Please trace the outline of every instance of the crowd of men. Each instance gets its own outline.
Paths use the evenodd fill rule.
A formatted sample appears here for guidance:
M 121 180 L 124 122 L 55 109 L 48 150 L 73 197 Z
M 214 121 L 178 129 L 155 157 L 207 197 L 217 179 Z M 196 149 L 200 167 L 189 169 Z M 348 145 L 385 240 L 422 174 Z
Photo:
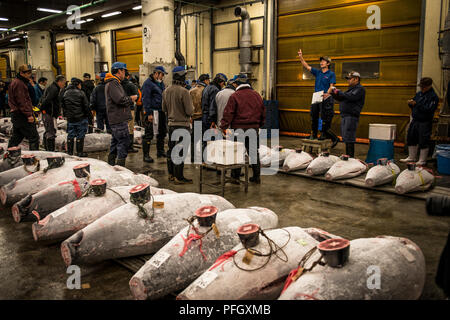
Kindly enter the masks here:
M 83 80 L 73 77 L 69 83 L 61 74 L 48 86 L 48 79 L 42 77 L 35 83 L 31 66 L 21 65 L 16 78 L 7 86 L 0 82 L 0 108 L 6 116 L 5 94 L 8 89 L 7 103 L 10 108 L 13 125 L 13 133 L 8 146 L 17 146 L 25 137 L 30 142 L 30 151 L 39 149 L 39 137 L 36 126 L 37 116 L 40 112 L 45 129 L 43 144 L 46 150 L 55 151 L 56 120 L 63 115 L 67 120 L 67 153 L 85 157 L 84 146 L 85 134 L 93 132 L 95 118 L 97 128 L 112 135 L 108 164 L 125 166 L 127 154 L 137 152 L 133 146 L 135 124 L 142 125 L 145 129 L 142 141 L 143 161 L 151 164 L 155 161 L 150 155 L 151 142 L 156 135 L 156 154 L 158 158 L 167 158 L 169 180 L 179 184 L 193 183 L 183 175 L 183 164 L 187 154 L 182 154 L 182 164 L 173 162 L 172 151 L 181 138 L 172 140 L 175 131 L 186 130 L 190 137 L 191 162 L 203 160 L 203 151 L 207 145 L 203 135 L 210 129 L 225 134 L 227 129 L 242 129 L 245 133 L 249 130 L 257 130 L 265 124 L 265 110 L 261 96 L 253 90 L 245 74 L 239 74 L 230 79 L 223 73 L 217 73 L 212 80 L 208 74 L 201 74 L 198 79 L 191 82 L 185 79 L 187 72 L 184 67 L 175 67 L 172 71 L 172 83 L 167 89 L 163 81 L 168 73 L 163 66 L 156 66 L 140 88 L 138 80 L 131 75 L 123 62 L 114 62 L 110 73 L 101 73 L 96 86 L 89 73 L 84 73 Z M 311 139 L 318 139 L 319 115 L 322 121 L 320 139 L 331 139 L 335 146 L 341 139 L 331 131 L 335 100 L 339 102 L 341 119 L 341 137 L 346 146 L 346 154 L 354 158 L 355 152 L 356 133 L 361 112 L 364 106 L 366 90 L 361 83 L 361 74 L 353 70 L 346 77 L 349 87 L 345 92 L 336 89 L 336 74 L 330 69 L 331 59 L 325 56 L 320 57 L 320 69 L 313 68 L 303 59 L 303 53 L 299 49 L 298 56 L 305 69 L 315 77 L 315 92 L 322 94 L 311 106 Z M 401 160 L 406 162 L 417 161 L 417 152 L 420 147 L 419 165 L 426 164 L 433 116 L 439 100 L 432 87 L 432 78 L 423 78 L 419 85 L 421 89 L 414 98 L 407 102 L 412 111 L 412 120 L 408 133 L 409 157 Z M 260 168 L 258 150 L 256 150 L 256 159 L 252 159 L 253 182 L 260 183 Z M 231 174 L 236 180 L 241 173 L 236 170 Z M 169 135 L 168 152 L 165 148 L 165 137 Z M 250 145 L 247 138 L 245 145 L 248 152 Z

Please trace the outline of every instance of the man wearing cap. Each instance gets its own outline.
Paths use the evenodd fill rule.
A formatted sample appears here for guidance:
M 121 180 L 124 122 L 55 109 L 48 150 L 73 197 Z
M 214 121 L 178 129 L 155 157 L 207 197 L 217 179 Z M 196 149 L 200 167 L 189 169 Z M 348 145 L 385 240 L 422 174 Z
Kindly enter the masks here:
M 22 64 L 19 68 L 17 77 L 12 81 L 8 89 L 8 102 L 11 113 L 11 118 L 13 125 L 13 132 L 7 148 L 16 146 L 20 144 L 24 138 L 27 138 L 29 142 L 29 150 L 39 150 L 39 136 L 37 131 L 33 114 L 33 109 L 30 96 L 28 90 L 28 85 L 32 72 L 31 67 Z
M 177 184 L 187 184 L 192 183 L 192 180 L 184 177 L 183 168 L 184 170 L 184 160 L 187 155 L 183 151 L 181 155 L 180 154 L 172 155 L 172 151 L 175 146 L 183 140 L 183 136 L 180 136 L 172 141 L 175 130 L 177 135 L 184 132 L 186 137 L 190 132 L 190 119 L 194 110 L 191 97 L 188 90 L 184 87 L 185 77 L 187 72 L 184 67 L 179 66 L 172 69 L 173 78 L 172 85 L 167 88 L 163 93 L 162 106 L 162 110 L 167 114 L 169 131 L 169 149 L 167 155 L 167 162 L 169 177 L 169 181 L 173 181 Z M 179 159 L 172 158 L 177 156 L 181 158 L 181 163 L 177 163 Z
M 83 151 L 84 147 L 84 141 L 89 121 L 92 116 L 89 106 L 89 101 L 82 89 L 82 80 L 77 78 L 72 78 L 70 84 L 65 91 L 62 100 L 62 107 L 64 111 L 64 114 L 67 119 L 67 129 L 68 133 L 67 138 L 67 151 L 69 155 L 73 155 L 74 151 L 75 139 L 76 137 L 76 154 L 80 157 L 87 157 L 88 155 Z
M 166 115 L 162 110 L 162 96 L 165 89 L 165 86 L 163 81 L 164 77 L 167 73 L 163 66 L 157 66 L 149 77 L 144 83 L 142 87 L 142 99 L 144 111 L 144 121 L 145 133 L 142 140 L 143 148 L 143 161 L 149 163 L 153 163 L 154 161 L 150 155 L 150 151 L 151 141 L 155 133 L 153 122 L 157 119 L 158 123 L 157 124 L 158 131 L 156 137 L 157 156 L 158 158 L 166 156 L 164 148 L 164 140 L 167 133 L 166 120 Z
M 194 158 L 195 152 L 194 154 L 195 147 L 198 143 L 198 141 L 195 141 L 195 136 L 196 130 L 201 131 L 197 135 L 202 142 L 202 95 L 204 90 L 210 83 L 210 79 L 209 74 L 203 74 L 199 77 L 197 85 L 189 91 L 193 104 L 194 108 L 194 112 L 192 116 L 192 123 L 191 146 L 191 162 L 194 163 Z
M 89 99 L 90 96 L 95 87 L 94 81 L 92 79 L 91 81 L 91 76 L 89 73 L 85 73 L 83 74 L 82 91 L 87 95 L 85 96 Z
M 100 81 L 93 91 L 90 97 L 90 104 L 91 110 L 95 111 L 96 115 L 97 126 L 100 130 L 104 130 L 105 126 L 108 133 L 111 133 L 111 129 L 109 123 L 106 111 L 105 85 L 105 79 L 106 73 L 100 73 Z
M 120 62 L 116 62 L 112 64 L 111 73 L 108 73 L 105 77 L 105 88 L 106 106 L 108 119 L 112 132 L 112 137 L 110 151 L 108 158 L 108 163 L 111 165 L 115 165 L 117 160 L 117 165 L 124 166 L 128 153 L 127 151 L 130 143 L 128 127 L 128 121 L 132 118 L 130 109 L 136 100 L 138 96 L 128 96 L 124 90 L 120 83 L 125 77 L 126 64 Z
M 56 122 L 61 113 L 60 98 L 60 91 L 64 87 L 66 80 L 64 76 L 58 75 L 50 86 L 46 88 L 42 96 L 40 105 L 40 109 L 42 113 L 42 118 L 44 125 L 45 131 L 43 137 L 43 145 L 47 151 L 55 151 L 56 128 L 57 128 Z
M 130 80 L 131 76 L 128 71 L 129 70 L 125 70 L 125 77 L 121 84 L 123 86 L 125 93 L 129 96 L 135 96 L 133 95 L 139 96 L 139 92 L 137 86 Z M 128 153 L 136 153 L 139 151 L 133 148 L 134 141 L 134 127 L 135 109 L 135 105 L 134 102 L 131 108 L 131 113 L 132 119 L 128 121 L 129 134 L 130 142 L 128 149 Z
M 353 158 L 355 153 L 356 132 L 357 130 L 360 114 L 365 102 L 365 96 L 366 92 L 364 87 L 361 85 L 360 80 L 361 76 L 358 72 L 352 71 L 346 77 L 350 88 L 345 93 L 332 86 L 329 88 L 328 93 L 332 95 L 336 100 L 340 102 L 341 126 L 341 135 L 346 146 L 346 154 Z
M 259 184 L 261 183 L 260 178 L 259 139 L 258 129 L 264 125 L 266 112 L 262 98 L 256 91 L 252 89 L 245 74 L 240 74 L 234 81 L 237 85 L 236 91 L 230 96 L 226 105 L 220 125 L 220 129 L 225 133 L 228 128 L 235 129 L 242 129 L 246 135 L 247 131 L 254 130 L 257 139 L 256 150 L 250 150 L 250 146 L 254 146 L 254 144 L 250 144 L 249 136 L 245 136 L 245 146 L 250 158 L 253 174 L 249 181 Z M 238 169 L 233 169 L 231 175 L 234 179 L 239 180 L 241 169 Z
M 39 102 L 46 88 L 48 79 L 44 77 L 40 77 L 42 78 L 39 78 L 38 82 L 34 87 L 36 98 L 39 104 Z
M 323 102 L 312 104 L 310 113 L 311 117 L 311 123 L 312 133 L 310 137 L 312 139 L 317 139 L 319 123 L 319 112 L 322 119 L 322 130 L 321 139 L 329 138 L 333 140 L 334 144 L 337 144 L 338 140 L 337 136 L 330 131 L 333 115 L 334 117 L 334 100 L 327 92 L 330 86 L 336 85 L 336 76 L 334 72 L 329 69 L 331 64 L 331 59 L 326 56 L 320 57 L 320 70 L 312 67 L 304 60 L 302 50 L 299 50 L 298 55 L 303 66 L 315 76 L 315 92 L 323 91 Z
M 429 146 L 432 130 L 433 117 L 439 103 L 439 98 L 433 88 L 433 79 L 426 77 L 421 79 L 419 84 L 420 90 L 415 96 L 415 97 L 407 102 L 412 112 L 412 119 L 407 133 L 408 157 L 399 161 L 404 162 L 413 162 L 417 161 L 417 155 L 419 148 L 420 150 L 419 161 L 415 163 L 422 166 L 426 165 L 429 150 Z
M 211 128 L 215 128 L 217 123 L 217 107 L 215 99 L 216 95 L 221 89 L 225 87 L 228 79 L 223 73 L 218 73 L 210 84 L 203 90 L 202 95 L 202 112 L 203 132 Z
M 217 122 L 219 125 L 222 119 L 225 107 L 226 106 L 231 95 L 235 92 L 236 88 L 235 85 L 233 85 L 236 80 L 238 76 L 236 74 L 233 78 L 228 81 L 226 86 L 222 88 L 222 90 L 217 93 L 215 99 L 216 104 L 217 108 Z

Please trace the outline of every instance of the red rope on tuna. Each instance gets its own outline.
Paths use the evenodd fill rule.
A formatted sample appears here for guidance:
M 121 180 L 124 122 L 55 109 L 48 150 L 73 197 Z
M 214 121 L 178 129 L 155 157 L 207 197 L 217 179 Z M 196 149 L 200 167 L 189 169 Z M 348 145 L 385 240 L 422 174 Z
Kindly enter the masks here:
M 234 250 L 230 250 L 222 255 L 217 259 L 213 265 L 209 270 L 210 271 L 222 264 L 222 266 L 221 270 L 224 271 L 223 266 L 224 268 L 224 263 L 229 259 L 233 257 L 233 256 L 238 252 Z
M 206 256 L 203 251 L 202 248 L 202 240 L 203 236 L 196 234 L 189 234 L 188 238 L 186 239 L 181 235 L 180 235 L 184 242 L 184 247 L 182 251 L 179 255 L 181 258 L 187 252 L 189 244 L 191 244 L 193 241 L 200 240 L 199 247 L 199 249 L 205 261 L 207 260 Z
M 75 180 L 63 182 L 59 183 L 59 185 L 72 184 L 74 188 L 74 191 L 76 194 L 78 200 L 82 195 L 81 189 L 76 179 L 73 179 Z

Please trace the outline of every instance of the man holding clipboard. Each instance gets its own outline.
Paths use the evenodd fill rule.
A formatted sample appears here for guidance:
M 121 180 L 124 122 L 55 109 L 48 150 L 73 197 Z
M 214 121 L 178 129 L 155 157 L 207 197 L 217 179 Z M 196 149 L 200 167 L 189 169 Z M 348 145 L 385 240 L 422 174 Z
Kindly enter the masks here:
M 299 48 L 298 55 L 303 66 L 315 76 L 315 92 L 313 96 L 310 113 L 311 117 L 311 125 L 312 133 L 310 137 L 312 140 L 317 139 L 319 123 L 319 113 L 322 119 L 322 132 L 320 140 L 323 140 L 328 138 L 333 140 L 334 146 L 339 141 L 336 135 L 330 131 L 333 115 L 334 117 L 334 100 L 332 96 L 327 93 L 330 86 L 334 86 L 336 83 L 336 76 L 334 72 L 329 69 L 331 64 L 331 58 L 324 56 L 320 58 L 320 69 L 312 68 L 303 58 L 302 50 Z

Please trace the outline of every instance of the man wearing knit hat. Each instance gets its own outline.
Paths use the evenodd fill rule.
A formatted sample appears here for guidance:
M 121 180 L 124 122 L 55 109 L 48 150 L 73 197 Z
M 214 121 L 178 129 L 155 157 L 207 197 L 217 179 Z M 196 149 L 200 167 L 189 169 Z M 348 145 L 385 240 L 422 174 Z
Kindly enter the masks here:
M 33 108 L 28 89 L 28 84 L 30 80 L 32 72 L 32 68 L 24 64 L 19 67 L 18 74 L 16 78 L 11 83 L 8 90 L 8 102 L 11 112 L 11 118 L 13 125 L 13 133 L 7 148 L 16 146 L 20 144 L 24 138 L 27 138 L 29 142 L 29 150 L 39 150 L 39 135 L 36 128 L 35 120 L 33 114 Z
M 97 128 L 104 131 L 105 126 L 108 133 L 111 133 L 111 130 L 107 116 L 106 109 L 105 86 L 105 79 L 106 73 L 100 73 L 100 81 L 93 91 L 90 97 L 90 105 L 92 110 L 95 111 L 96 115 Z
M 188 90 L 184 88 L 186 72 L 185 67 L 179 66 L 172 69 L 173 78 L 172 85 L 167 88 L 163 93 L 162 100 L 162 111 L 166 114 L 168 119 L 169 137 L 167 157 L 167 164 L 169 176 L 169 181 L 173 181 L 177 184 L 191 184 L 192 180 L 184 177 L 184 160 L 187 156 L 183 149 L 181 156 L 181 160 L 178 152 L 171 153 L 176 145 L 182 142 L 187 143 L 191 141 L 184 141 L 182 136 L 189 137 L 190 131 L 190 119 L 194 110 L 192 100 Z M 178 138 L 173 137 L 175 130 Z

